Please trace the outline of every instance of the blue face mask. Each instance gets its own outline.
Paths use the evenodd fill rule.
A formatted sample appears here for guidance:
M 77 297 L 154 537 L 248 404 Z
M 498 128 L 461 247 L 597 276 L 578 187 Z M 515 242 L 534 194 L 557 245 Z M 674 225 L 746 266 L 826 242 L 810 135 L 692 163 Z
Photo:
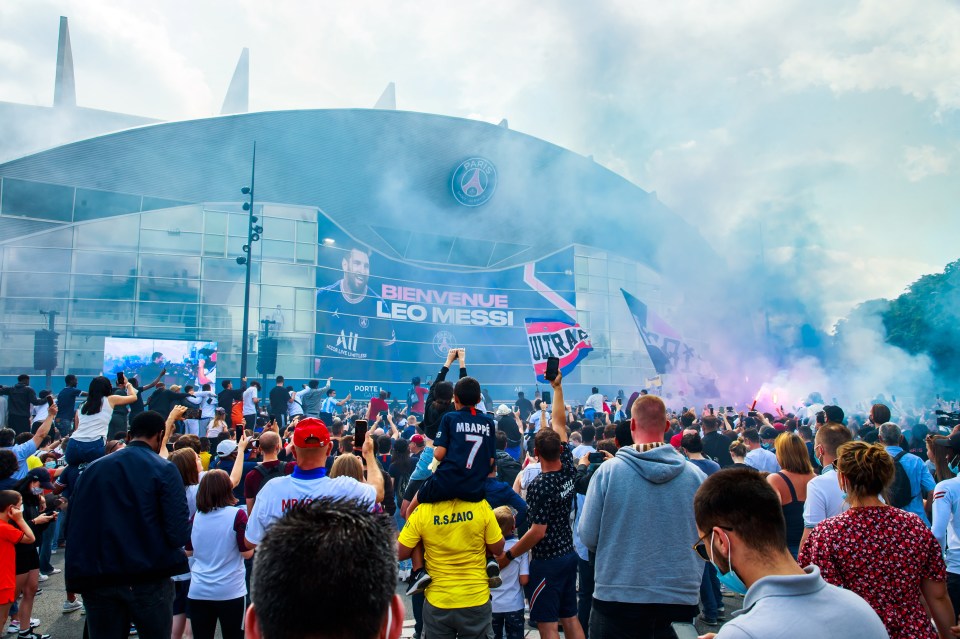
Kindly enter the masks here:
M 717 570 L 719 581 L 730 590 L 741 595 L 745 595 L 749 591 L 747 587 L 733 570 L 729 550 L 728 553 L 728 561 L 729 571 L 724 574 L 713 559 L 713 538 L 715 532 L 711 534 L 711 542 L 710 549 L 711 561 Z M 727 539 L 729 549 L 729 536 Z
M 960 475 L 960 456 L 954 458 L 952 462 L 948 463 L 948 469 L 956 475 Z
M 766 443 L 762 443 L 762 448 L 773 453 L 774 449 L 773 445 Z

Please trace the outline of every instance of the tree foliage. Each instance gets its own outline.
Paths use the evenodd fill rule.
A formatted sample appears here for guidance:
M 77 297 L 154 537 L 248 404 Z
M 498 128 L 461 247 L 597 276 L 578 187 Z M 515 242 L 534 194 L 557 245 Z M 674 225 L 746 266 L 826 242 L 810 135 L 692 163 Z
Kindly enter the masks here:
M 960 375 L 960 304 L 960 259 L 947 265 L 943 273 L 922 276 L 908 288 L 906 292 L 890 302 L 882 317 L 887 334 L 887 342 L 912 354 L 924 353 L 929 355 L 937 368 L 936 373 L 943 379 L 958 379 Z

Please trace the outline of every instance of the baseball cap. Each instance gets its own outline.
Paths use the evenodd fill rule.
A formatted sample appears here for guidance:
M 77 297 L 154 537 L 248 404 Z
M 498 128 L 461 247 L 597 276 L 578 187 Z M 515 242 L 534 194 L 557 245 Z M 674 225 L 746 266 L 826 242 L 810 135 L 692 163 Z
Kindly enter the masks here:
M 294 445 L 299 448 L 322 448 L 330 443 L 330 435 L 323 421 L 317 418 L 310 417 L 299 421 L 294 431 L 293 440 Z M 318 441 L 309 441 L 313 439 Z
M 784 423 L 780 422 L 774 422 L 773 427 L 776 431 L 781 432 L 782 432 L 786 431 L 786 427 Z
M 497 408 L 495 412 L 496 416 L 504 416 L 509 414 L 513 411 L 505 404 L 500 404 Z
M 411 443 L 415 444 L 419 446 L 425 444 L 425 439 L 423 435 L 419 434 L 415 434 L 410 438 Z
M 938 446 L 950 448 L 956 452 L 960 452 L 960 433 L 950 435 L 950 436 L 944 439 L 933 439 L 933 443 Z
M 681 448 L 682 437 L 682 433 L 677 433 L 670 438 L 670 443 L 673 447 L 678 449 Z
M 236 442 L 229 440 L 222 440 L 217 446 L 217 453 L 219 457 L 226 457 L 230 455 L 236 451 L 238 447 Z
M 34 479 L 38 479 L 42 488 L 46 490 L 53 490 L 54 487 L 51 481 L 50 475 L 47 469 L 42 467 L 38 467 L 28 472 L 27 476 Z
M 774 428 L 770 426 L 764 426 L 759 433 L 761 439 L 774 439 L 779 435 L 778 431 Z

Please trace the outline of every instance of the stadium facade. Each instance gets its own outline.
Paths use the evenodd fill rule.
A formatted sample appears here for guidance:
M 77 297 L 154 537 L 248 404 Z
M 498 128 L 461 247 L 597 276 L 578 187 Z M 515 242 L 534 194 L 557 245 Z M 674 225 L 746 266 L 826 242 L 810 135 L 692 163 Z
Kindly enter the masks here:
M 96 375 L 103 369 L 104 341 L 113 336 L 217 342 L 220 377 L 237 377 L 241 347 L 244 267 L 237 264 L 249 226 L 239 190 L 250 180 L 252 148 L 256 141 L 256 214 L 264 231 L 253 247 L 249 370 L 254 370 L 259 329 L 264 326 L 280 341 L 276 371 L 295 383 L 333 375 L 341 392 L 364 398 L 384 387 L 400 397 L 414 374 L 425 380 L 438 369 L 444 347 L 466 346 L 470 370 L 497 400 L 534 389 L 535 380 L 524 325 L 525 319 L 560 318 L 578 322 L 590 334 L 593 350 L 569 377 L 573 386 L 599 386 L 612 395 L 620 388 L 643 386 L 656 371 L 624 292 L 665 316 L 671 313 L 661 292 L 671 278 L 671 263 L 663 247 L 684 245 L 694 252 L 707 249 L 700 235 L 648 193 L 587 158 L 500 125 L 386 108 L 259 112 L 139 126 L 64 144 L 0 164 L 0 377 L 4 383 L 33 364 L 34 331 L 45 324 L 40 312 L 56 310 L 60 345 L 56 374 Z M 350 298 L 350 283 L 360 286 L 362 302 Z

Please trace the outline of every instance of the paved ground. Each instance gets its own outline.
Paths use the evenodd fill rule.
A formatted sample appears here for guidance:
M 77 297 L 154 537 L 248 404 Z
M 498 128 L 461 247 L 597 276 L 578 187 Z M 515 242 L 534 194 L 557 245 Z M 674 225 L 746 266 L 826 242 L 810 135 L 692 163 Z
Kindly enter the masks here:
M 41 625 L 35 630 L 52 635 L 51 639 L 82 639 L 84 618 L 79 611 L 66 614 L 62 614 L 62 605 L 65 600 L 65 591 L 62 573 L 50 577 L 47 581 L 41 584 L 43 592 L 37 597 L 32 616 L 41 620 Z M 403 636 L 408 638 L 413 636 L 413 623 L 412 609 L 409 600 L 405 598 L 406 618 Z M 727 615 L 739 608 L 742 603 L 742 598 L 728 596 L 725 600 Z M 52 562 L 55 567 L 62 569 L 63 559 L 63 550 L 52 556 Z M 697 624 L 700 632 L 715 632 L 719 629 Z M 528 629 L 527 638 L 538 638 L 539 634 L 536 630 Z M 398 591 L 402 593 L 405 588 L 405 584 L 401 589 L 398 585 Z

